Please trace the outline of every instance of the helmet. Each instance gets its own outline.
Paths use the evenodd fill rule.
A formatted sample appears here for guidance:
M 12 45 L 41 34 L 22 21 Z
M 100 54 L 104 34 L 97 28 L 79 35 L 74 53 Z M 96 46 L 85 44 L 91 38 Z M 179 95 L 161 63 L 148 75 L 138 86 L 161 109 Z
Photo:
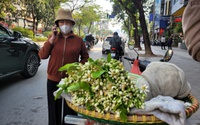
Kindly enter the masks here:
M 116 32 L 114 32 L 113 35 L 118 35 L 118 33 Z

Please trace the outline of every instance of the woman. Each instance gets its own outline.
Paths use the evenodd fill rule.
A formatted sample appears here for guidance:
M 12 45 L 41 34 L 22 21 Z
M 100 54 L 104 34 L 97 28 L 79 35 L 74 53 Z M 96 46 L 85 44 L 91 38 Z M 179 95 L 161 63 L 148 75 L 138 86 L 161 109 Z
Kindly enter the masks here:
M 76 115 L 76 112 L 75 112 L 69 108 L 65 102 L 64 103 L 64 114 L 62 115 L 62 99 L 60 99 L 54 100 L 53 92 L 57 90 L 57 85 L 60 81 L 62 78 L 66 77 L 66 73 L 64 72 L 59 72 L 58 69 L 64 65 L 68 63 L 79 62 L 83 64 L 86 62 L 89 57 L 89 55 L 86 48 L 84 43 L 81 37 L 78 36 L 73 33 L 72 29 L 75 24 L 75 20 L 72 18 L 72 14 L 69 10 L 65 10 L 61 8 L 61 9 L 58 10 L 58 14 L 57 17 L 54 22 L 55 22 L 55 26 L 52 27 L 52 35 L 50 35 L 48 39 L 44 44 L 44 45 L 39 52 L 39 55 L 41 59 L 49 59 L 47 73 L 48 75 L 47 84 L 48 108 L 49 117 L 49 125 L 62 125 L 63 123 L 63 115 L 65 115 L 64 116 L 68 114 L 72 115 Z M 60 32 L 57 31 L 57 28 L 59 28 Z

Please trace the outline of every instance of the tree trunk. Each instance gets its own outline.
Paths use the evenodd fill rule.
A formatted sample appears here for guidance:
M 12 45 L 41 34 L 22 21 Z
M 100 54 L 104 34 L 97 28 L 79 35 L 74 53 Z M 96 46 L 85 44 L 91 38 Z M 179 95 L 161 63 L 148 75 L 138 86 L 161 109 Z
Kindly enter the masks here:
M 135 4 L 139 11 L 139 16 L 140 14 L 139 18 L 142 30 L 143 37 L 144 41 L 145 51 L 145 55 L 154 55 L 151 49 L 150 44 L 149 35 L 148 34 L 147 27 L 144 14 L 143 6 L 141 2 L 142 1 L 136 0 L 134 0 L 133 3 Z
M 92 23 L 91 21 L 87 32 L 89 34 L 92 24 Z
M 50 2 L 49 0 L 49 5 L 52 9 L 54 20 L 56 18 L 55 9 L 54 5 L 55 7 L 55 2 L 52 0 Z
M 130 32 L 131 34 L 130 29 L 130 20 L 129 22 L 130 18 L 128 18 L 128 22 L 124 20 L 124 25 L 126 28 L 127 30 L 128 28 L 128 38 L 130 41 L 131 36 Z
M 78 33 L 80 37 L 80 35 L 81 25 L 78 25 Z
M 26 26 L 26 20 L 24 16 L 23 18 L 23 24 L 24 24 L 23 28 L 27 27 Z
M 35 22 L 36 18 L 35 20 L 34 9 L 34 3 L 32 6 L 32 10 L 33 22 L 33 27 L 32 32 L 33 30 L 33 35 L 35 35 L 35 24 L 36 20 Z
M 140 45 L 139 35 L 137 34 L 139 34 L 138 31 L 138 25 L 136 21 L 136 17 L 134 16 L 134 12 L 125 5 L 122 1 L 123 0 L 118 0 L 119 3 L 125 8 L 126 12 L 129 16 L 131 19 L 131 23 L 132 21 L 133 26 L 135 29 L 134 28 L 134 33 L 135 47 L 139 49 L 137 50 L 142 50 L 141 46 Z
M 131 21 L 134 28 L 134 34 L 135 46 L 134 47 L 139 49 L 137 50 L 142 50 L 142 49 L 140 45 L 139 35 L 138 30 L 138 25 L 136 21 L 136 17 L 132 14 L 129 12 L 129 16 L 131 17 Z

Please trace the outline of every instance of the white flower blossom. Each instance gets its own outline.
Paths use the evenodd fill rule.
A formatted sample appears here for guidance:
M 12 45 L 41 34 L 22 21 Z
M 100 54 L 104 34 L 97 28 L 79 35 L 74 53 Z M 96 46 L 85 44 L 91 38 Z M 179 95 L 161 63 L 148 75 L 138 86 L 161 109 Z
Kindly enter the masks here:
M 77 70 L 73 70 L 69 75 L 68 77 L 64 78 L 64 82 L 67 87 L 71 84 L 80 82 L 84 82 L 90 85 L 90 92 L 82 90 L 74 91 L 76 92 L 71 92 L 72 98 L 72 103 L 77 106 L 85 106 L 89 104 L 91 106 L 95 108 L 95 111 L 102 113 L 109 112 L 114 112 L 117 117 L 120 117 L 120 112 L 122 112 L 122 109 L 118 108 L 116 110 L 116 106 L 123 105 L 127 111 L 128 113 L 132 107 L 133 108 L 137 106 L 137 108 L 144 108 L 144 101 L 146 97 L 146 95 L 149 90 L 148 91 L 148 86 L 141 86 L 141 88 L 136 88 L 136 82 L 132 80 L 128 73 L 123 66 L 123 64 L 119 61 L 113 59 L 112 58 L 110 62 L 108 62 L 104 59 L 97 59 L 94 64 L 94 62 L 87 61 L 84 65 L 80 64 L 77 68 Z M 101 69 L 107 71 L 97 78 L 92 78 L 92 73 L 97 72 Z M 101 66 L 101 68 L 98 67 Z

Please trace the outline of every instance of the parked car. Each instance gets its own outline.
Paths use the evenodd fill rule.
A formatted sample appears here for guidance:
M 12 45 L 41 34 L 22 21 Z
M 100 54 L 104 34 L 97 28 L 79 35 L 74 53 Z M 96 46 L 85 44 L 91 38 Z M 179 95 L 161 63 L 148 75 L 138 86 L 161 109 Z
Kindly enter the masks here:
M 109 35 L 103 40 L 102 49 L 102 54 L 109 53 L 110 53 L 110 44 L 109 43 L 113 36 L 114 35 Z M 121 45 L 123 50 L 122 54 L 124 54 L 125 48 L 125 44 L 126 42 L 123 38 L 122 40 L 122 45 Z
M 41 61 L 38 55 L 38 52 L 40 48 L 39 45 L 30 39 L 22 36 L 22 34 L 16 31 L 12 31 L 12 30 L 0 24 L 0 60 L 1 58 L 0 65 L 0 79 L 6 78 L 6 77 L 14 75 L 14 74 L 19 73 L 26 78 L 29 78 L 34 76 L 37 72 Z

